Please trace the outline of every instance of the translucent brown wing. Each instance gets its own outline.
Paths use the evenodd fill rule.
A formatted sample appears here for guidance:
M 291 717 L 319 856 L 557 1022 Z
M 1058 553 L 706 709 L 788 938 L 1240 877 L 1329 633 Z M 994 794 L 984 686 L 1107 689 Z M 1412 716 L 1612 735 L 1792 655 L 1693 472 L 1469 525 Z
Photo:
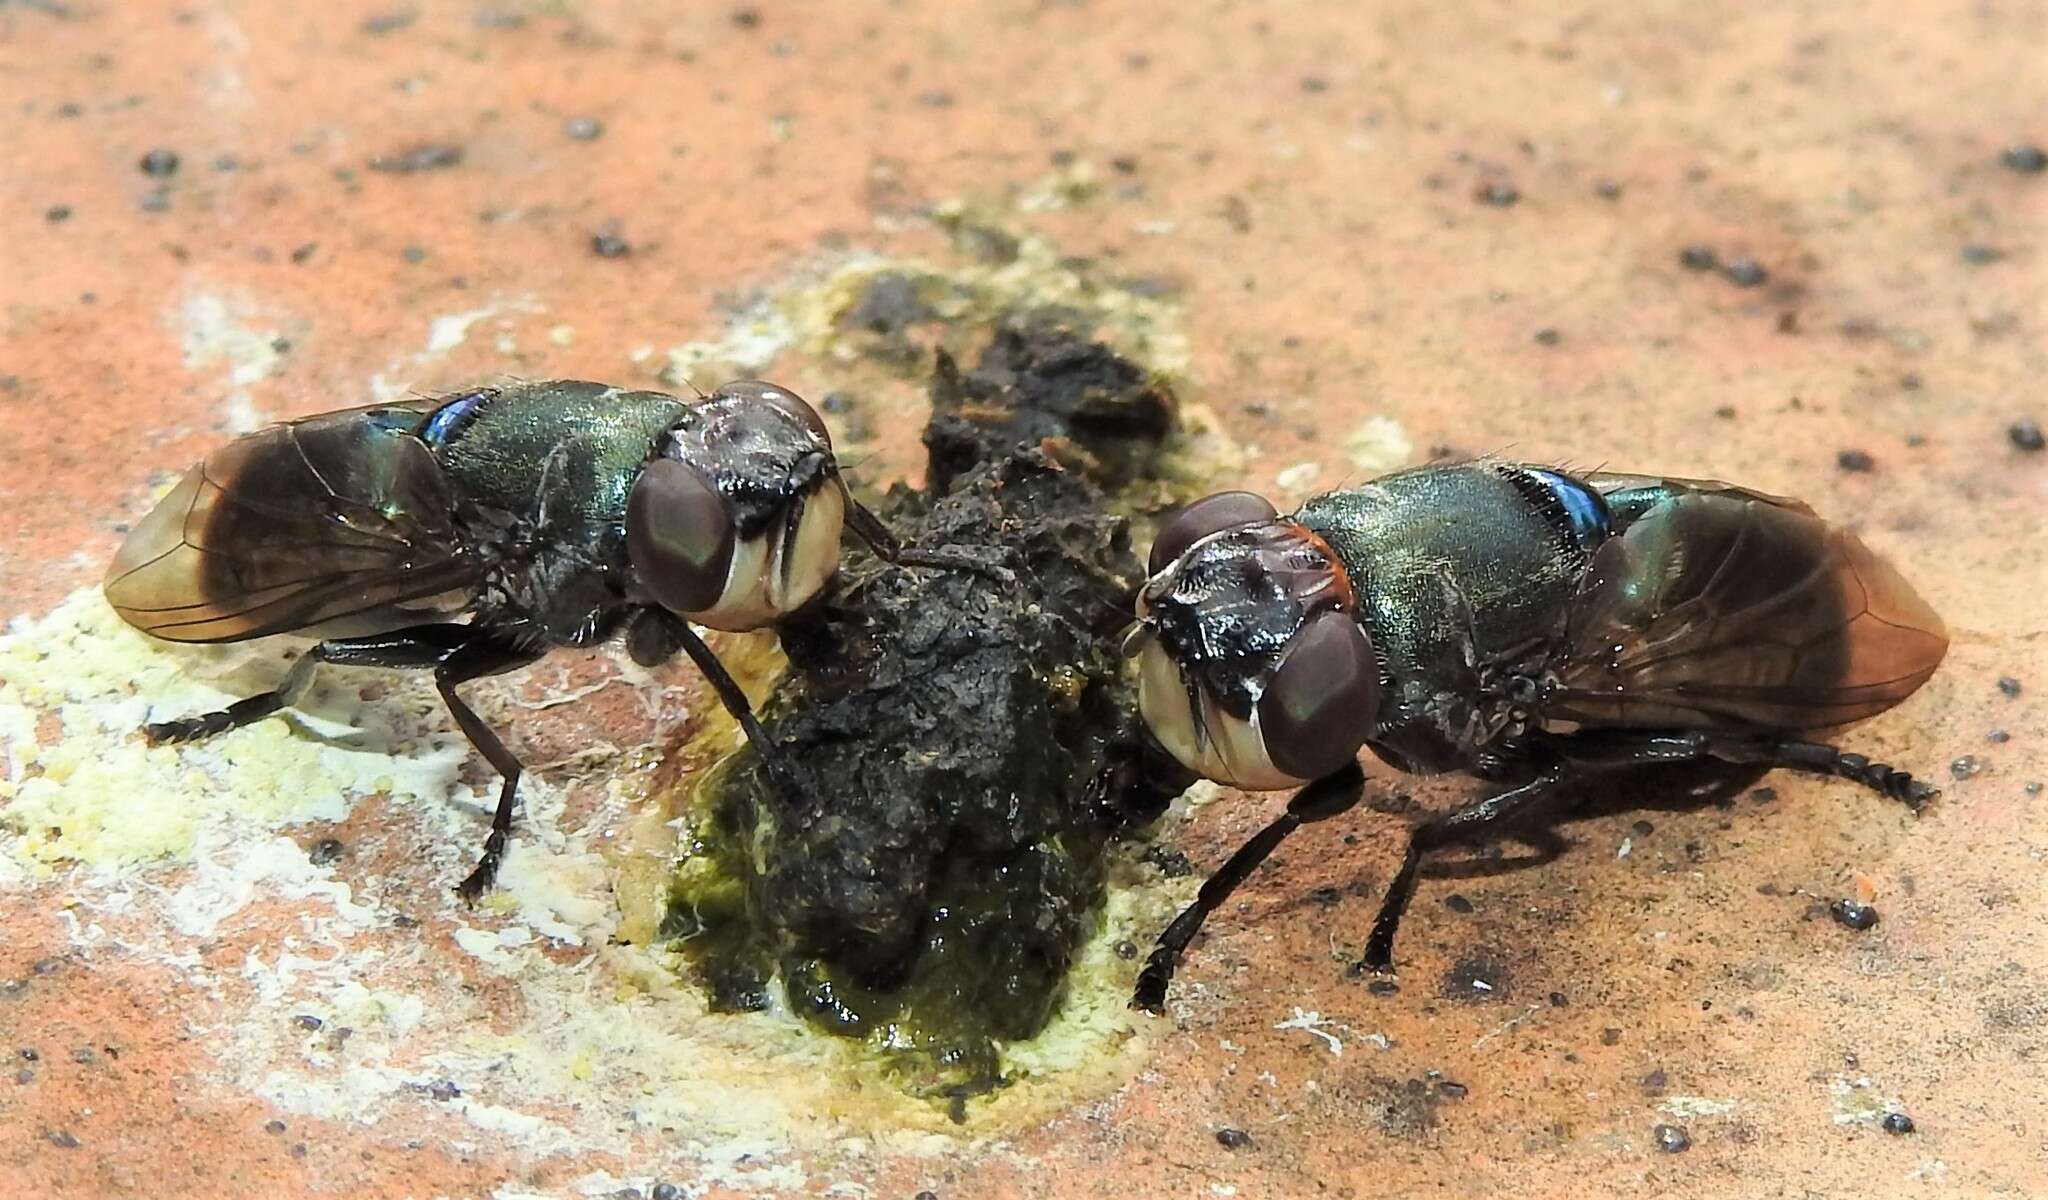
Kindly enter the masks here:
M 150 634 L 179 642 L 225 642 L 320 626 L 323 633 L 368 632 L 416 621 L 438 606 L 418 603 L 471 585 L 475 574 L 453 526 L 454 495 L 431 451 L 409 432 L 436 402 L 422 401 L 333 412 L 257 431 L 222 447 L 193 469 L 128 535 L 107 574 L 104 593 L 121 617 Z
M 1607 497 L 1624 529 L 1597 550 L 1567 624 L 1566 655 L 1555 673 L 1559 686 L 1547 716 L 1609 726 L 1811 730 L 1865 719 L 1896 704 L 1923 684 L 1943 658 L 1949 640 L 1943 623 L 1898 573 L 1848 532 L 1823 522 L 1802 504 L 1714 482 L 1595 475 L 1588 480 Z

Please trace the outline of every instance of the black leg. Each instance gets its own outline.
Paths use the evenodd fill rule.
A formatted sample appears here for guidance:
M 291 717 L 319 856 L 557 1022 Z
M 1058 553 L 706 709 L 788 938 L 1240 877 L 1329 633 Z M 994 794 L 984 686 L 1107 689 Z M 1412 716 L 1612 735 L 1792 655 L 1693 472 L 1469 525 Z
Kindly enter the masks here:
M 272 714 L 296 701 L 309 683 L 315 666 L 321 662 L 399 669 L 433 669 L 439 693 L 466 737 L 503 778 L 499 800 L 484 852 L 476 868 L 456 889 L 470 903 L 492 885 L 511 826 L 521 764 L 454 690 L 457 684 L 519 667 L 540 655 L 473 626 L 448 622 L 408 627 L 378 635 L 321 641 L 298 660 L 276 690 L 240 701 L 217 713 L 145 726 L 146 736 L 157 742 L 189 740 L 225 731 Z
M 787 759 L 759 723 L 746 695 L 712 652 L 685 622 L 676 620 L 669 632 L 710 683 L 723 705 L 739 724 L 786 802 L 793 806 L 801 802 L 804 794 Z
M 144 725 L 145 736 L 153 745 L 202 739 L 243 726 L 292 706 L 303 695 L 319 662 L 401 668 L 424 668 L 436 666 L 459 645 L 476 635 L 469 626 L 435 623 L 367 637 L 328 640 L 315 644 L 290 667 L 287 674 L 275 690 L 246 698 L 216 712 Z
M 155 745 L 204 739 L 257 721 L 295 703 L 309 684 L 318 663 L 323 661 L 326 643 L 320 643 L 307 650 L 291 667 L 276 689 L 240 700 L 221 710 L 195 716 L 145 724 L 143 730 L 148 743 Z
M 1391 967 L 1393 942 L 1401 920 L 1413 896 L 1421 860 L 1426 852 L 1451 842 L 1464 840 L 1525 818 L 1570 778 L 1570 770 L 1562 765 L 1553 765 L 1525 784 L 1476 801 L 1412 828 L 1400 869 L 1390 885 L 1375 920 L 1361 964 L 1366 970 L 1385 971 Z
M 895 566 L 917 566 L 944 569 L 973 571 L 1004 585 L 1014 583 L 1016 576 L 1000 565 L 982 562 L 967 554 L 942 550 L 922 550 L 905 547 L 882 521 L 848 494 L 846 498 L 846 524 L 878 557 Z
M 1154 1013 L 1162 1012 L 1165 995 L 1179 958 L 1205 921 L 1292 831 L 1350 810 L 1360 800 L 1366 780 L 1355 762 L 1348 767 L 1303 787 L 1290 801 L 1286 812 L 1244 843 L 1202 886 L 1194 902 L 1176 916 L 1159 938 L 1136 983 L 1130 1007 Z
M 1892 766 L 1824 744 L 1766 736 L 1752 736 L 1706 731 L 1635 733 L 1587 733 L 1554 740 L 1559 754 L 1585 764 L 1617 765 L 1695 761 L 1709 757 L 1728 762 L 1801 770 L 1850 780 L 1917 811 L 1939 794 L 1936 788 Z
M 1413 829 L 1404 859 L 1379 912 L 1361 965 L 1380 972 L 1391 967 L 1393 936 L 1413 894 L 1422 854 L 1445 844 L 1469 839 L 1533 817 L 1542 803 L 1582 771 L 1717 759 L 1727 762 L 1803 770 L 1850 780 L 1918 811 L 1938 790 L 1904 771 L 1828 745 L 1784 738 L 1705 731 L 1607 731 L 1543 737 L 1534 744 L 1558 760 L 1531 782 L 1460 808 Z
M 513 821 L 517 785 L 523 772 L 522 764 L 456 692 L 457 684 L 513 669 L 537 658 L 532 652 L 484 634 L 450 652 L 434 671 L 438 692 L 469 741 L 502 777 L 500 795 L 483 853 L 473 871 L 455 888 L 458 895 L 471 905 L 492 886 L 504 853 Z

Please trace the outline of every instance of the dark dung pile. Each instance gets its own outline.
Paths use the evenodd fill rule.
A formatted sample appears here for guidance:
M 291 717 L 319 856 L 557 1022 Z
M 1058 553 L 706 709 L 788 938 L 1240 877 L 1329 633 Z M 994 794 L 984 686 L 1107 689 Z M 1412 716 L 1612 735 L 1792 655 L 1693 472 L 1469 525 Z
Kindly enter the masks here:
M 1185 782 L 1144 755 L 1117 649 L 1142 572 L 1125 521 L 1108 510 L 1114 492 L 1154 479 L 1175 426 L 1174 397 L 1143 368 L 1056 324 L 1004 326 L 966 375 L 942 355 L 931 386 L 928 488 L 895 488 L 878 511 L 909 544 L 966 548 L 1015 577 L 1007 582 L 968 570 L 896 569 L 854 552 L 824 600 L 781 631 L 791 668 L 762 710 L 769 735 L 797 766 L 809 794 L 795 811 L 770 791 L 752 751 L 733 756 L 697 795 L 685 868 L 677 873 L 663 932 L 680 940 L 722 1006 L 761 1007 L 778 974 L 792 1008 L 817 1025 L 882 1047 L 917 1088 L 955 1101 L 1002 1083 L 998 1044 L 1035 1035 L 1055 1010 L 1077 949 L 1094 927 L 1113 839 L 1156 815 Z

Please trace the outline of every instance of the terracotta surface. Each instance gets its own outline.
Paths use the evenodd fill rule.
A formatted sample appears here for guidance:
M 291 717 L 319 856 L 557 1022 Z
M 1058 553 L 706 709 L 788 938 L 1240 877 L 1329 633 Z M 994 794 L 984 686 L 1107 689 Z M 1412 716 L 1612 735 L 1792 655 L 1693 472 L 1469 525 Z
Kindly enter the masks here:
M 1344 977 L 1397 852 L 1400 818 L 1373 814 L 1301 835 L 1195 946 L 1166 1020 L 1134 1023 L 1130 1068 L 1025 1121 L 905 1143 L 849 1117 L 856 1143 L 767 1131 L 760 1163 L 706 1167 L 685 1129 L 640 1129 L 599 1150 L 459 1118 L 424 1085 L 357 1121 L 274 1109 L 247 1081 L 248 1021 L 289 1015 L 245 981 L 294 947 L 330 901 L 256 892 L 216 936 L 179 943 L 147 900 L 192 878 L 189 856 L 93 872 L 0 873 L 0 1194 L 87 1196 L 441 1196 L 804 1192 L 883 1196 L 2048 1195 L 2048 838 L 2041 607 L 2048 459 L 2006 432 L 2044 407 L 2048 177 L 2001 161 L 2009 143 L 2048 143 L 2048 18 L 2042 5 L 1610 6 L 1016 3 L 185 5 L 19 0 L 0 5 L 0 596 L 31 618 L 92 583 L 154 483 L 252 422 L 506 374 L 648 381 L 673 345 L 722 336 L 728 309 L 859 253 L 947 257 L 931 207 L 964 198 L 1169 305 L 1187 339 L 1181 394 L 1213 408 L 1250 457 L 1241 484 L 1287 499 L 1444 448 L 1725 478 L 1804 497 L 1894 558 L 1952 624 L 1951 658 L 1922 694 L 1850 735 L 1854 747 L 1940 779 L 1946 794 L 1919 820 L 1845 785 L 1778 774 L 1725 810 L 1646 792 L 1571 824 L 1557 862 L 1427 879 L 1408 925 L 1395 994 Z M 419 921 L 362 940 L 493 1023 L 517 1023 L 522 995 L 451 939 L 508 914 L 464 915 L 448 896 L 481 818 L 371 800 L 285 834 L 351 846 L 330 876 Z M 609 743 L 578 778 L 600 781 L 682 717 L 619 693 L 521 718 L 513 742 L 537 765 Z M 915 470 L 916 388 L 869 383 L 864 478 Z M 1215 866 L 1281 799 L 1225 797 L 1167 835 L 1202 868 Z M 823 394 L 851 368 L 800 344 L 773 363 L 775 377 Z M 1680 265 L 1690 244 L 1764 267 L 1758 287 Z M 1862 934 L 1829 921 L 1821 905 L 1864 890 L 1884 919 Z M 551 662 L 505 684 L 498 703 L 543 701 L 566 680 Z M 598 1109 L 562 1105 L 549 1119 L 595 1138 Z M 1447 803 L 1462 787 L 1397 783 L 1421 804 Z M 1904 1110 L 1918 1129 L 1890 1136 L 1876 1118 Z M 178 155 L 168 176 L 139 165 L 156 148 Z M 1683 1129 L 1689 1149 L 1660 1150 L 1657 1126 Z

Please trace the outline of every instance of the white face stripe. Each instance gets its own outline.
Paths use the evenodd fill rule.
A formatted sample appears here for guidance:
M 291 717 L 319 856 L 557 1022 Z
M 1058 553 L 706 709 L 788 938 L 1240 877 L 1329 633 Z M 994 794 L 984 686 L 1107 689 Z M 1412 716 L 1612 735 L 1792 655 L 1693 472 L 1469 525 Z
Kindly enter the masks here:
M 1198 686 L 1197 693 L 1201 714 L 1192 711 L 1179 668 L 1155 636 L 1147 635 L 1141 655 L 1139 694 L 1141 716 L 1159 743 L 1189 769 L 1209 779 L 1251 790 L 1294 788 L 1308 782 L 1275 768 L 1264 746 L 1255 709 L 1249 722 L 1227 714 Z
M 735 543 L 725 588 L 715 606 L 702 612 L 686 614 L 695 623 L 717 629 L 737 631 L 763 628 L 806 603 L 818 593 L 836 569 L 845 511 L 845 497 L 841 483 L 832 478 L 806 499 L 795 537 L 785 539 L 786 522 L 775 521 L 757 537 Z

